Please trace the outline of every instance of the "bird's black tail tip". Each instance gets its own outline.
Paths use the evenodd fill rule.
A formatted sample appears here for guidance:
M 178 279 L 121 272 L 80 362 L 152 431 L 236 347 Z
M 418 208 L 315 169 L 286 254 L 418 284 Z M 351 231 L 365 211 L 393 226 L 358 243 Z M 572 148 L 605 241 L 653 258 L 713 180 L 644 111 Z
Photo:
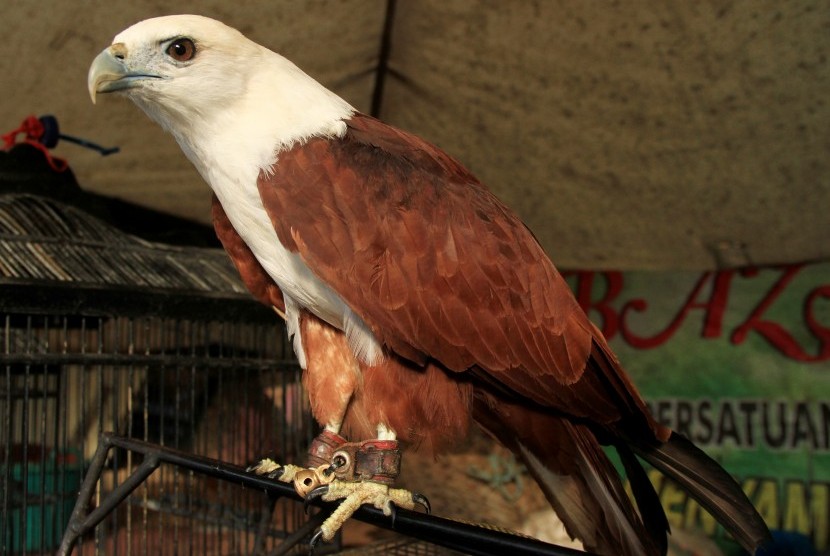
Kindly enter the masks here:
M 761 554 L 773 544 L 772 536 L 765 522 L 736 481 L 727 471 L 690 441 L 674 431 L 665 443 L 644 449 L 637 449 L 637 453 L 656 468 L 686 489 L 695 500 L 715 517 L 739 543 L 746 550 L 751 554 Z

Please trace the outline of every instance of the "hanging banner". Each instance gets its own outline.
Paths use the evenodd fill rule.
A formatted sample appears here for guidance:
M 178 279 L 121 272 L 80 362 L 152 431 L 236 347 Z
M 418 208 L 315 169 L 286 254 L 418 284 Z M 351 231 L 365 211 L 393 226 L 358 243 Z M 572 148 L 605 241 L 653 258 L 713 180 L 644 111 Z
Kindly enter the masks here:
M 793 530 L 810 536 L 820 551 L 830 548 L 828 534 L 830 499 L 830 263 L 709 272 L 563 272 L 583 308 L 606 335 L 617 355 L 640 389 L 657 420 L 692 439 L 736 477 L 771 529 Z M 650 474 L 673 526 L 702 530 L 716 538 L 724 534 L 714 520 L 680 489 L 654 471 Z

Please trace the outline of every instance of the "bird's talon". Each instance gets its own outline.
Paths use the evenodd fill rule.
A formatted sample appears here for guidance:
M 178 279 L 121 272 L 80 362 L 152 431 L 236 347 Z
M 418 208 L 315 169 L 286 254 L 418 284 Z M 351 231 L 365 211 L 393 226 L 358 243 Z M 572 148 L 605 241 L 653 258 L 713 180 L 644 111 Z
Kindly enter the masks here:
M 317 487 L 310 491 L 306 497 L 306 501 L 323 497 L 329 490 L 329 485 L 322 485 Z
M 318 543 L 323 539 L 323 531 L 321 528 L 316 531 L 312 537 L 309 542 L 308 552 L 309 556 L 312 556 Z
M 397 511 L 397 507 L 392 501 L 388 501 L 388 509 L 391 520 L 391 526 L 394 530 L 396 523 Z
M 419 493 L 412 493 L 412 499 L 415 504 L 421 505 L 424 509 L 426 514 L 431 514 L 431 506 L 428 499 L 423 495 Z
M 322 485 L 315 488 L 308 493 L 305 497 L 303 502 L 305 514 L 308 515 L 311 502 L 323 496 L 327 493 L 329 489 L 329 485 Z

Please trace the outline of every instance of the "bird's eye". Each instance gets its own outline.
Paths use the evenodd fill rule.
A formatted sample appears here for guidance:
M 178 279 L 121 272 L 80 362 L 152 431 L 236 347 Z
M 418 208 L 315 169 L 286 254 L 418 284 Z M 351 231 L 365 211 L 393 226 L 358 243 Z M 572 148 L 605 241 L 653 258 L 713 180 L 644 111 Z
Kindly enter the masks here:
M 196 47 L 193 41 L 188 38 L 179 38 L 172 41 L 166 50 L 166 53 L 176 61 L 185 62 L 192 60 L 196 53 Z

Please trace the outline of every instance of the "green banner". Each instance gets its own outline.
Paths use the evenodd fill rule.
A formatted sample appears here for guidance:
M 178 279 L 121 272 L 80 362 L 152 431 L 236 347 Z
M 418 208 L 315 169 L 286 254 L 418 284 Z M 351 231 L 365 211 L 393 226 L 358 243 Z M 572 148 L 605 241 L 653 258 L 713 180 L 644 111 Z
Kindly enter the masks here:
M 800 532 L 810 536 L 820 552 L 829 548 L 828 528 L 830 500 L 830 263 L 700 273 L 682 272 L 563 272 L 582 306 L 604 333 L 646 399 L 657 420 L 688 436 L 736 477 L 771 528 Z M 651 474 L 672 526 L 700 529 L 718 538 L 724 532 L 684 492 L 655 472 Z

